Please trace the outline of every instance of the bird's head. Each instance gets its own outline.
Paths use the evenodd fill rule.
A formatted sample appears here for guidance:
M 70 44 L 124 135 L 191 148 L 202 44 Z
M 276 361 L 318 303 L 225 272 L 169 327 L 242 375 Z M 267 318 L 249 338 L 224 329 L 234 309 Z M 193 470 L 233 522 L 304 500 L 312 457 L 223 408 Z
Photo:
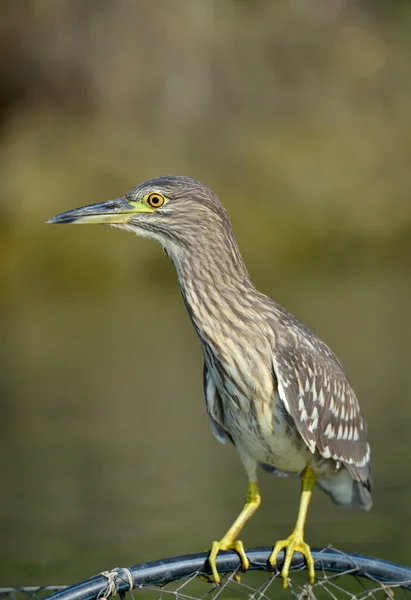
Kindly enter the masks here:
M 231 233 L 231 226 L 226 212 L 215 194 L 203 184 L 189 177 L 177 176 L 164 176 L 147 181 L 132 189 L 121 198 L 77 208 L 60 214 L 50 219 L 47 223 L 104 224 L 132 231 L 138 235 L 156 240 L 167 250 L 173 245 L 181 247 L 194 245 L 211 241 L 215 236 L 219 237 L 225 233 Z
M 214 279 L 219 278 L 221 284 L 250 278 L 238 249 L 227 213 L 215 194 L 203 184 L 191 178 L 182 176 L 165 176 L 149 180 L 132 189 L 121 198 L 77 208 L 60 214 L 50 219 L 47 223 L 103 224 L 131 231 L 142 237 L 147 237 L 159 242 L 176 267 L 181 284 L 187 277 L 187 270 L 194 272 L 197 279 L 213 274 Z M 184 270 L 184 276 L 180 277 Z

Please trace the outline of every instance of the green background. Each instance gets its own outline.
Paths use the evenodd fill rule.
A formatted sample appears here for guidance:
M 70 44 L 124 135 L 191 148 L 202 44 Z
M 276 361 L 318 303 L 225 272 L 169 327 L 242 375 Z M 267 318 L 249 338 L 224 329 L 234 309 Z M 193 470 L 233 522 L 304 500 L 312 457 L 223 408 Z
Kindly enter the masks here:
M 195 176 L 214 189 L 229 211 L 241 250 L 257 286 L 285 306 L 328 342 L 345 366 L 369 424 L 375 484 L 375 506 L 369 514 L 338 509 L 319 491 L 314 495 L 306 533 L 312 547 L 332 546 L 410 564 L 411 558 L 410 404 L 411 106 L 411 8 L 408 2 L 215 0 L 80 1 L 20 0 L 0 3 L 0 382 L 1 404 L 0 585 L 71 583 L 112 567 L 206 549 L 223 534 L 243 504 L 247 479 L 233 447 L 219 445 L 209 430 L 202 394 L 202 353 L 180 297 L 173 269 L 155 243 L 101 227 L 50 227 L 44 221 L 62 210 L 119 196 L 148 177 L 171 173 Z M 298 482 L 261 475 L 263 505 L 243 533 L 246 546 L 269 545 L 289 534 L 295 522 L 299 490 Z

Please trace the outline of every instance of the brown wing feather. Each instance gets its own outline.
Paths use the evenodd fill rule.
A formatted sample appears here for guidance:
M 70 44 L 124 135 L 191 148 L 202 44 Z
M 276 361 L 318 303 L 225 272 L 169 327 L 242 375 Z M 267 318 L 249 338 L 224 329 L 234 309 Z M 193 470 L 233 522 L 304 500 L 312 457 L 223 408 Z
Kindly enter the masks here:
M 317 449 L 324 458 L 331 458 L 345 466 L 353 478 L 370 485 L 370 452 L 366 437 L 366 425 L 361 413 L 357 399 L 339 362 L 326 345 L 317 338 L 313 337 L 310 343 L 299 343 L 294 345 L 290 339 L 284 340 L 276 349 L 274 360 L 274 369 L 278 383 L 278 390 L 286 409 L 292 417 L 302 438 L 313 453 Z
M 231 437 L 224 428 L 223 421 L 223 412 L 221 403 L 221 399 L 207 368 L 206 363 L 204 363 L 203 377 L 204 393 L 207 411 L 209 418 L 211 429 L 214 435 L 220 442 L 224 444 L 227 438 L 231 440 Z

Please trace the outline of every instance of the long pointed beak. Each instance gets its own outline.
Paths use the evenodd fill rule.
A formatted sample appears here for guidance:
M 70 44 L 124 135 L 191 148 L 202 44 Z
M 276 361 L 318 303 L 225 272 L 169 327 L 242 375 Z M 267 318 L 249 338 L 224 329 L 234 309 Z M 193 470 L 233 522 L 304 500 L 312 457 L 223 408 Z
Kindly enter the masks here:
M 148 213 L 153 212 L 148 206 L 141 202 L 130 202 L 123 197 L 120 198 L 90 205 L 70 210 L 53 217 L 46 222 L 49 224 L 121 224 L 127 223 L 132 216 L 137 213 Z

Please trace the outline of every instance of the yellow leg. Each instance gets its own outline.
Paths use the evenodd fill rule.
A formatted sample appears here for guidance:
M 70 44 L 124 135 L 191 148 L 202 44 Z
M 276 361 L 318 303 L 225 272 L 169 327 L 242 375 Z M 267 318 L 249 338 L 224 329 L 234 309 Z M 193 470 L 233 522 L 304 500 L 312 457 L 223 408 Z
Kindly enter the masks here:
M 234 550 L 239 554 L 241 561 L 241 567 L 243 571 L 248 570 L 249 562 L 246 556 L 243 544 L 241 541 L 236 540 L 236 538 L 243 527 L 250 517 L 254 514 L 261 502 L 261 498 L 258 487 L 257 482 L 250 482 L 248 486 L 248 491 L 245 504 L 241 512 L 233 524 L 220 541 L 214 541 L 209 556 L 209 562 L 211 569 L 213 578 L 216 583 L 220 583 L 220 577 L 217 570 L 216 563 L 217 554 L 221 550 Z
M 312 469 L 307 467 L 304 472 L 302 478 L 302 490 L 297 521 L 294 529 L 291 535 L 285 540 L 281 540 L 277 541 L 269 558 L 269 562 L 272 567 L 276 567 L 277 557 L 280 550 L 285 549 L 285 556 L 281 574 L 284 588 L 288 587 L 288 578 L 289 570 L 292 558 L 294 552 L 300 552 L 306 558 L 308 571 L 308 579 L 310 584 L 314 584 L 314 561 L 312 557 L 309 545 L 304 542 L 304 529 L 309 503 L 311 498 L 312 490 L 316 481 L 316 476 Z

